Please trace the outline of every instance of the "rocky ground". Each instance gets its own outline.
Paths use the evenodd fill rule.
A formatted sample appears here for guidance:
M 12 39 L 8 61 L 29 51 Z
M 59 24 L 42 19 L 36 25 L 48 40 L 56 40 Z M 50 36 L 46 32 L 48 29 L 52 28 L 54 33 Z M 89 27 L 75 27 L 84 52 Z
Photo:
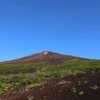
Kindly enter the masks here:
M 10 92 L 7 94 L 1 94 L 0 96 L 0 100 L 100 100 L 100 73 L 84 73 L 86 74 L 81 74 L 66 76 L 65 78 L 59 79 L 53 79 L 48 81 L 48 83 L 40 86 L 28 89 L 26 89 L 14 90 Z

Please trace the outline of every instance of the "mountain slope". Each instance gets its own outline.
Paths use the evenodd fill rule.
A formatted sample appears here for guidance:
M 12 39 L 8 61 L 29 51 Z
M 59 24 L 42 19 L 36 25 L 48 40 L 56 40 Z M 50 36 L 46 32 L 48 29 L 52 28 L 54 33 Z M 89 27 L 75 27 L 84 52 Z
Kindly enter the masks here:
M 44 51 L 39 53 L 28 56 L 18 59 L 10 61 L 3 62 L 3 64 L 0 64 L 0 100 L 47 100 L 100 100 L 100 60 L 90 60 L 84 59 L 77 57 L 65 55 L 60 54 L 51 52 Z
M 21 64 L 34 63 L 45 63 L 54 64 L 58 64 L 68 60 L 75 59 L 79 59 L 79 57 L 72 56 L 68 55 L 65 55 L 57 53 L 46 51 L 45 51 L 38 53 L 34 54 L 21 58 L 13 60 L 2 62 L 3 63 L 10 63 Z

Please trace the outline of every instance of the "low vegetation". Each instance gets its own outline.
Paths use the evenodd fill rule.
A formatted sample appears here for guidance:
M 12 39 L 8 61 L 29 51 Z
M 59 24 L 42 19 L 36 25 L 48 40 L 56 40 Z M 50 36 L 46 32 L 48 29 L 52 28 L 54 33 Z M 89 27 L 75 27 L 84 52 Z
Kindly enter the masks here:
M 10 91 L 16 89 L 23 88 L 27 88 L 25 89 L 33 87 L 46 83 L 49 79 L 58 78 L 62 78 L 66 76 L 67 75 L 73 74 L 74 75 L 78 73 L 96 73 L 100 72 L 100 61 L 98 60 L 75 60 L 77 59 L 73 60 L 67 61 L 61 64 L 57 65 L 40 64 L 1 64 L 0 67 L 0 94 L 9 92 Z M 83 95 L 84 93 L 85 92 L 81 91 L 80 90 L 79 95 Z M 91 89 L 95 89 L 97 88 L 96 84 L 95 86 L 91 87 Z M 73 88 L 72 91 L 75 92 L 76 92 L 76 88 Z M 84 83 L 87 83 L 87 81 L 84 81 Z M 77 83 L 80 84 L 82 83 Z

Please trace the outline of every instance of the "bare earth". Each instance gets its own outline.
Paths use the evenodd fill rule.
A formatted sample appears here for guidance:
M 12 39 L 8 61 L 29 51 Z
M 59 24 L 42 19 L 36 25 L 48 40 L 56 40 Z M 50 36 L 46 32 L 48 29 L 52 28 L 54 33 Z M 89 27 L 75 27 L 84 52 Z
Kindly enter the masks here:
M 41 86 L 36 87 L 34 88 L 26 89 L 14 90 L 10 92 L 7 94 L 0 95 L 0 100 L 100 100 L 100 73 L 95 74 L 91 73 L 87 73 L 85 74 L 71 75 L 61 79 L 53 79 L 49 81 L 48 82 L 48 83 Z

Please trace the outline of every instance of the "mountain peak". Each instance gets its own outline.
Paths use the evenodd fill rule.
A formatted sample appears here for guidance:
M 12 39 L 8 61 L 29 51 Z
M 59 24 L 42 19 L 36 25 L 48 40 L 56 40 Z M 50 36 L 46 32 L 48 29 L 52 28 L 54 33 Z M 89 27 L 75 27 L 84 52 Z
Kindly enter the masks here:
M 45 55 L 45 54 L 52 53 L 49 51 L 41 51 L 43 52 L 39 52 Z
M 68 55 L 65 55 L 53 52 L 49 51 L 44 51 L 34 54 L 28 56 L 13 60 L 2 62 L 4 63 L 8 63 L 12 64 L 10 63 L 19 64 L 33 63 L 45 63 L 54 64 L 58 64 L 68 60 L 74 59 L 78 59 L 79 57 L 72 56 Z
M 50 52 L 44 51 L 43 54 L 46 55 Z

